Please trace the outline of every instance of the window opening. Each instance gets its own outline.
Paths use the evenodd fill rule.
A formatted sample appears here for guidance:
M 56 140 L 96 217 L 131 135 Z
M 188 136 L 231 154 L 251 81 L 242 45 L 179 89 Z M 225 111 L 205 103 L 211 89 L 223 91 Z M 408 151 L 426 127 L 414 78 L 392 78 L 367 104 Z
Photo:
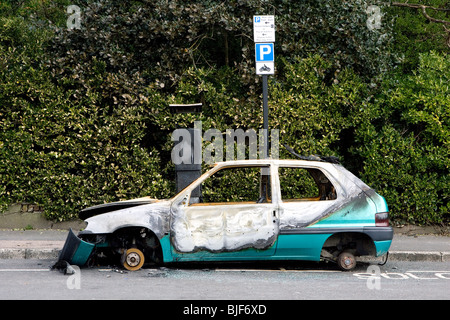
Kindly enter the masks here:
M 202 193 L 200 204 L 223 204 L 246 203 L 270 203 L 271 199 L 270 166 L 252 166 L 250 167 L 234 167 L 222 169 L 216 172 L 202 183 L 201 187 Z
M 311 201 L 330 200 L 335 200 L 337 196 L 333 185 L 322 171 L 318 169 L 312 168 L 286 167 L 279 167 L 279 175 L 281 194 L 282 199 L 284 202 L 295 201 L 303 201 L 307 200 Z

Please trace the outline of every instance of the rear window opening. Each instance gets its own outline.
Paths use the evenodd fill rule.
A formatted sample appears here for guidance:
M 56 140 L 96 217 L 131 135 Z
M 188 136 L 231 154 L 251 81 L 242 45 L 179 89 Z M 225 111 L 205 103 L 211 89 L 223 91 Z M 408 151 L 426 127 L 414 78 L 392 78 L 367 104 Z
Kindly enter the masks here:
M 321 170 L 313 168 L 285 167 L 279 167 L 279 175 L 281 195 L 283 202 L 308 201 L 312 201 L 335 200 L 337 197 L 335 188 L 329 180 Z

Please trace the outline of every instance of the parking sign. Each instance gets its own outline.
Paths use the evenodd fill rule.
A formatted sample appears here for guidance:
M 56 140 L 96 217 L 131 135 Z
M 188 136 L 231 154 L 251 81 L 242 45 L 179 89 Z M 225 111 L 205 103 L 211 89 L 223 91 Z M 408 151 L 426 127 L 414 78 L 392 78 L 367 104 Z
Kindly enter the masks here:
M 265 75 L 263 74 L 269 75 L 274 74 L 274 43 L 256 43 L 255 46 L 256 73 L 256 74 L 261 75 Z
M 253 16 L 254 42 L 275 42 L 275 16 L 271 15 L 264 15 L 260 16 Z

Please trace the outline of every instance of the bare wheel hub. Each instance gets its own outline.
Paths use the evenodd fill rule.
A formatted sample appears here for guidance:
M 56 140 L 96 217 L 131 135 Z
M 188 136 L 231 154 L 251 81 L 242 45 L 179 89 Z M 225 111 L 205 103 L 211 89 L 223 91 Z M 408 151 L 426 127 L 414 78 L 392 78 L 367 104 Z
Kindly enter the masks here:
M 134 267 L 138 265 L 140 261 L 140 258 L 138 254 L 133 252 L 129 254 L 128 254 L 126 258 L 126 261 L 128 265 Z
M 138 270 L 143 266 L 145 258 L 144 259 L 144 254 L 139 249 L 135 248 L 130 248 L 125 252 L 123 260 L 123 265 L 127 270 L 134 271 Z
M 347 271 L 352 270 L 356 265 L 356 261 L 355 257 L 352 253 L 348 252 L 343 252 L 338 256 L 337 261 L 338 265 L 342 270 Z

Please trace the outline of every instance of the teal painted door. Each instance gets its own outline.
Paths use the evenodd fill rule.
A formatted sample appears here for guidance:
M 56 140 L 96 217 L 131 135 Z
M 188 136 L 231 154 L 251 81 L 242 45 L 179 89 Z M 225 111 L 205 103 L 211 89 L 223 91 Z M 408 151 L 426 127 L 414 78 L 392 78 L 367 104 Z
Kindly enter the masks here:
M 289 233 L 283 232 L 279 235 L 277 245 L 276 254 L 274 258 L 281 260 L 306 260 L 319 261 L 322 247 L 326 240 L 331 234 L 323 234 L 301 233 L 301 230 L 297 230 L 298 233 L 291 232 Z

